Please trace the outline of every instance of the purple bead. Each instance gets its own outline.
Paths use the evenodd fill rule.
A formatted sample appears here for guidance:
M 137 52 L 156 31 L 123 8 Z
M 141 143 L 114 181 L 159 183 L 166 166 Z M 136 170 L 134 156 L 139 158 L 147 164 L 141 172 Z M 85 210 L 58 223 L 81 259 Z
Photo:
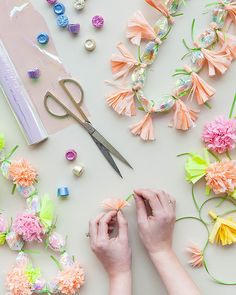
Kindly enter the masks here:
M 28 75 L 30 79 L 38 79 L 40 76 L 40 71 L 37 67 L 36 69 L 30 70 L 28 71 Z
M 69 24 L 68 27 L 69 32 L 73 34 L 78 34 L 80 30 L 80 24 Z
M 47 2 L 51 5 L 55 4 L 57 1 L 58 0 L 47 0 Z
M 94 27 L 99 29 L 103 27 L 104 23 L 104 18 L 101 16 L 97 15 L 93 17 L 92 20 L 92 24 Z

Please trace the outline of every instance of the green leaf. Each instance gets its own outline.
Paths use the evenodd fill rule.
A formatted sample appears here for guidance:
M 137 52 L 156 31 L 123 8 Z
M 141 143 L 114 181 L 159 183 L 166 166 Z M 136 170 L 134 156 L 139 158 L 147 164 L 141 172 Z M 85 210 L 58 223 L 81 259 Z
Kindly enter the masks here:
M 28 266 L 25 272 L 25 274 L 27 278 L 30 283 L 34 284 L 37 279 L 41 277 L 41 272 L 39 268 L 33 268 L 32 266 Z
M 5 146 L 5 138 L 3 134 L 0 134 L 0 152 Z
M 49 230 L 53 223 L 54 215 L 54 204 L 51 199 L 50 199 L 48 195 L 46 195 L 42 198 L 41 203 L 41 209 L 39 215 L 40 220 L 47 230 Z
M 186 180 L 194 184 L 197 182 L 206 175 L 206 170 L 209 165 L 209 163 L 208 159 L 206 159 L 197 154 L 191 153 L 189 158 L 187 160 L 185 165 L 186 175 Z
M 3 246 L 5 244 L 6 238 L 6 233 L 0 233 L 0 246 Z

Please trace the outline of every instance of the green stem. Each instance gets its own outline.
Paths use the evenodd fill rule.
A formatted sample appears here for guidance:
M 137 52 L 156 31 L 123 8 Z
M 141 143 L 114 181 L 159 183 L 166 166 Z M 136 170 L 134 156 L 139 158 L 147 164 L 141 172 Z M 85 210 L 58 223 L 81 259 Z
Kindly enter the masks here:
M 134 199 L 134 194 L 132 194 L 128 196 L 125 200 L 127 202 L 129 202 L 133 197 Z
M 217 283 L 221 285 L 229 285 L 227 286 L 232 285 L 236 285 L 236 282 L 225 282 L 218 279 L 213 276 L 209 270 L 208 266 L 204 258 L 204 267 L 209 276 Z
M 232 105 L 230 110 L 229 117 L 231 119 L 232 119 L 234 110 L 235 109 L 236 99 L 236 94 L 235 94 Z
M 183 154 L 178 154 L 177 157 L 186 156 L 190 156 L 192 154 L 190 153 L 181 153 Z
M 194 35 L 195 35 L 194 29 L 195 31 L 195 24 L 196 20 L 194 19 L 193 19 L 191 27 L 191 36 L 193 43 L 195 39 Z
M 13 195 L 15 192 L 16 188 L 16 184 L 14 184 L 12 188 L 11 194 Z
M 196 208 L 199 213 L 200 209 L 200 208 L 197 202 L 194 191 L 194 183 L 192 186 L 192 198 Z
M 216 206 L 216 208 L 218 208 L 225 202 L 228 197 L 228 194 L 226 197 L 222 197 L 222 199 Z
M 231 155 L 230 157 L 229 151 L 226 151 L 226 155 L 230 161 L 231 159 L 232 161 Z
M 62 268 L 58 260 L 52 255 L 50 256 L 51 258 L 55 263 L 60 271 L 62 271 Z
M 6 156 L 4 161 L 6 161 L 14 154 L 17 149 L 18 149 L 19 145 L 16 145 Z
M 212 106 L 207 102 L 204 103 L 204 104 L 208 109 L 212 109 Z
M 232 210 L 231 210 L 223 213 L 217 216 L 219 217 L 223 217 L 232 213 L 235 213 L 236 211 L 236 209 Z
M 212 156 L 213 157 L 219 162 L 220 162 L 220 158 L 215 154 L 211 151 L 209 149 L 208 151 Z
M 138 49 L 138 59 L 140 63 L 142 63 L 141 54 L 141 46 L 139 46 Z

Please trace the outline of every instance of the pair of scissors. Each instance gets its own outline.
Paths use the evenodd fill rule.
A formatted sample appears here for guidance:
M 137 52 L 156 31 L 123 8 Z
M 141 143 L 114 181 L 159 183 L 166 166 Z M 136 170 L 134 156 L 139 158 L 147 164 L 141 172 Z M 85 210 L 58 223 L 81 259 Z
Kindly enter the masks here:
M 63 79 L 58 81 L 59 83 L 76 109 L 79 113 L 83 119 L 80 118 L 72 111 L 58 98 L 49 91 L 46 94 L 44 98 L 44 105 L 48 113 L 57 118 L 64 118 L 71 117 L 79 123 L 88 133 L 92 138 L 95 143 L 103 155 L 109 163 L 118 174 L 122 178 L 123 178 L 121 173 L 114 160 L 111 155 L 112 154 L 129 167 L 133 169 L 129 163 L 110 143 L 96 130 L 83 111 L 81 107 L 84 99 L 84 92 L 80 84 L 76 81 L 72 79 Z M 71 93 L 66 85 L 67 83 L 71 83 L 77 86 L 80 92 L 80 96 L 79 100 L 76 100 Z M 49 104 L 49 100 L 53 100 L 59 107 L 63 109 L 65 113 L 61 114 L 56 114 L 58 113 L 53 112 Z

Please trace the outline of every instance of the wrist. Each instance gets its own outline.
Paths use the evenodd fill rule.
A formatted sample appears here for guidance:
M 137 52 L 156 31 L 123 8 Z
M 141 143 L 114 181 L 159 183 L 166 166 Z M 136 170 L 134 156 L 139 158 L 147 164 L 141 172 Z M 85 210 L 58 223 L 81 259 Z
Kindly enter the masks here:
M 170 257 L 176 256 L 175 255 L 175 254 L 172 248 L 168 248 L 164 249 L 152 252 L 149 253 L 150 257 L 154 264 L 159 262 Z
M 128 270 L 120 272 L 108 274 L 109 278 L 109 281 L 112 282 L 116 282 L 126 280 L 131 280 L 131 269 L 128 269 Z

